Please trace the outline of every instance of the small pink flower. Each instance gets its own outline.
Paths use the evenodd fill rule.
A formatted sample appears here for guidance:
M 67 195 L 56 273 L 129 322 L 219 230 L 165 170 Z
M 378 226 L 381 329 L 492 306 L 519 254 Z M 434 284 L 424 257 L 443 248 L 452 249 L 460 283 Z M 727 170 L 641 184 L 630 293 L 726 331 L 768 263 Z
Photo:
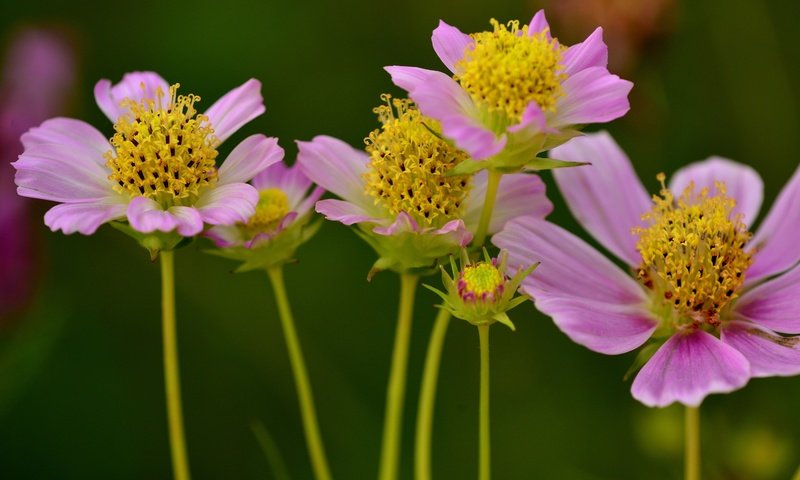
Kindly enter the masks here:
M 441 122 L 443 134 L 476 160 L 492 159 L 490 167 L 519 167 L 532 160 L 537 153 L 547 150 L 578 134 L 575 127 L 586 124 L 611 121 L 624 115 L 630 109 L 627 97 L 633 84 L 609 73 L 607 48 L 602 38 L 602 28 L 597 28 L 584 42 L 565 48 L 552 36 L 543 11 L 538 11 L 529 24 L 520 27 L 518 21 L 503 25 L 493 20 L 494 31 L 467 35 L 442 21 L 434 31 L 432 39 L 434 50 L 453 76 L 423 68 L 394 66 L 386 67 L 396 85 L 406 90 L 423 114 Z
M 134 72 L 124 75 L 120 83 L 114 85 L 108 80 L 100 80 L 95 87 L 95 98 L 100 108 L 114 124 L 116 134 L 109 140 L 93 126 L 79 120 L 60 118 L 51 119 L 21 136 L 25 151 L 15 163 L 18 193 L 23 196 L 59 202 L 45 214 L 45 223 L 54 231 L 61 230 L 67 234 L 78 232 L 87 235 L 94 233 L 100 225 L 115 220 L 127 220 L 133 230 L 144 234 L 177 232 L 180 236 L 189 237 L 199 234 L 206 225 L 227 225 L 245 221 L 253 214 L 259 193 L 246 182 L 277 159 L 273 153 L 275 141 L 262 135 L 250 136 L 233 149 L 221 167 L 216 168 L 217 147 L 243 125 L 265 111 L 259 81 L 252 79 L 222 97 L 201 115 L 193 108 L 199 98 L 193 95 L 177 95 L 177 85 L 171 86 L 154 72 Z
M 541 266 L 523 282 L 523 290 L 534 298 L 537 308 L 548 315 L 573 341 L 603 354 L 621 354 L 635 349 L 651 339 L 656 350 L 631 385 L 634 398 L 649 406 L 664 406 L 677 402 L 696 407 L 709 393 L 728 392 L 743 387 L 751 377 L 800 375 L 800 338 L 780 334 L 800 334 L 800 243 L 795 240 L 800 229 L 800 170 L 794 174 L 753 236 L 746 229 L 755 219 L 762 203 L 763 183 L 751 167 L 715 157 L 679 169 L 661 195 L 650 200 L 626 156 L 606 132 L 575 139 L 552 152 L 555 157 L 576 161 L 591 160 L 594 166 L 554 171 L 554 176 L 574 216 L 597 241 L 632 269 L 636 278 L 632 278 L 588 244 L 556 225 L 537 219 L 525 218 L 512 221 L 494 239 L 495 244 L 509 251 L 511 265 L 527 265 L 540 260 Z M 677 199 L 671 192 L 685 192 Z

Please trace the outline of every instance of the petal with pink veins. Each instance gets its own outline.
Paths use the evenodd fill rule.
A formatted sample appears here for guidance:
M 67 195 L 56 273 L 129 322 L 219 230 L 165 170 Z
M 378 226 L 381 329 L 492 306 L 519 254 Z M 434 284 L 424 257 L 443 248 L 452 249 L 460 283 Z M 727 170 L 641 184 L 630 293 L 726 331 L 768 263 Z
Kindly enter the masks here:
M 179 235 L 186 237 L 192 237 L 202 232 L 203 228 L 203 220 L 200 214 L 195 208 L 183 206 L 173 206 L 168 209 L 168 212 L 173 215 L 176 221 L 176 230 Z
M 132 228 L 142 233 L 151 233 L 157 231 L 168 233 L 174 230 L 178 224 L 176 217 L 169 212 L 164 210 L 158 203 L 151 199 L 146 197 L 141 196 L 133 198 L 127 208 L 127 218 Z
M 800 337 L 783 337 L 769 330 L 749 322 L 734 321 L 723 327 L 721 336 L 722 341 L 736 349 L 749 361 L 752 377 L 787 376 L 792 376 L 800 374 Z
M 118 201 L 114 198 L 110 198 L 103 201 L 88 203 L 69 203 L 57 205 L 46 212 L 44 219 L 45 224 L 53 231 L 61 230 L 65 234 L 80 233 L 84 235 L 92 235 L 103 224 L 125 216 L 127 205 Z
M 533 17 L 529 24 L 529 35 L 531 35 L 545 31 L 548 33 L 546 35 L 548 39 L 552 39 L 550 32 L 550 27 L 546 18 L 544 10 L 540 9 Z
M 241 183 L 230 183 L 210 189 L 201 196 L 195 206 L 198 210 L 204 222 L 213 225 L 230 225 L 247 222 L 254 213 L 259 199 L 258 191 L 249 184 Z
M 246 138 L 233 149 L 219 169 L 219 179 L 218 186 L 233 183 L 243 183 L 249 181 L 266 168 L 282 160 L 284 155 L 284 150 L 278 144 L 278 139 L 273 137 L 267 137 L 261 134 L 256 134 Z
M 317 136 L 309 142 L 297 141 L 299 151 L 297 161 L 304 175 L 323 188 L 352 203 L 356 204 L 369 211 L 373 210 L 373 201 L 364 191 L 364 182 L 363 175 L 368 171 L 369 157 L 364 151 L 355 149 L 348 144 L 338 139 L 327 136 Z
M 265 109 L 261 92 L 261 81 L 251 79 L 222 96 L 205 113 L 213 129 L 217 141 L 215 146 L 223 142 L 239 129 L 253 119 L 264 113 Z
M 578 125 L 607 122 L 621 117 L 627 113 L 630 107 L 628 99 L 628 94 L 633 86 L 632 82 L 622 79 L 615 75 L 609 73 L 605 67 L 589 67 L 576 73 L 565 80 L 562 85 L 564 94 L 556 104 L 556 111 L 551 121 L 551 126 L 558 127 L 570 125 Z
M 593 33 L 582 42 L 574 45 L 570 47 L 564 52 L 562 61 L 563 69 L 561 72 L 569 76 L 587 68 L 596 67 L 601 67 L 606 68 L 608 63 L 608 49 L 603 40 L 603 31 L 602 27 L 597 27 Z
M 745 291 L 735 303 L 733 309 L 734 314 L 738 317 L 746 319 L 778 332 L 792 334 L 800 334 L 800 266 L 796 266 L 791 270 L 749 290 Z M 749 272 L 745 272 L 746 278 Z
M 341 200 L 331 199 L 325 199 L 316 203 L 316 211 L 326 217 L 326 219 L 339 222 L 345 225 L 349 225 L 366 222 L 373 223 L 381 222 L 382 220 L 371 215 L 360 206 L 353 203 Z
M 97 82 L 94 89 L 95 100 L 102 112 L 110 119 L 112 123 L 116 123 L 121 117 L 130 112 L 129 108 L 123 107 L 120 103 L 127 98 L 139 103 L 147 98 L 157 102 L 157 95 L 159 91 L 163 94 L 163 102 L 169 102 L 169 85 L 161 76 L 154 72 L 141 72 L 137 71 L 125 74 L 119 83 L 112 85 L 111 80 L 103 79 Z
M 470 36 L 462 32 L 457 28 L 452 26 L 441 20 L 432 35 L 432 42 L 434 50 L 441 60 L 450 71 L 455 73 L 457 63 L 464 57 L 466 50 L 472 46 L 474 42 Z

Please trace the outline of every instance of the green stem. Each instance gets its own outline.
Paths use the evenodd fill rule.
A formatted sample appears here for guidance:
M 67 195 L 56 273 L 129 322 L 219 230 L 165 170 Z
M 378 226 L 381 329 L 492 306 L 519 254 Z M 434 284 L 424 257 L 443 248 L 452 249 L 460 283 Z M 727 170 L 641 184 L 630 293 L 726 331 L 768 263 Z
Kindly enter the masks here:
M 414 296 L 418 277 L 404 272 L 401 276 L 401 292 L 393 355 L 388 384 L 381 456 L 380 460 L 379 475 L 379 480 L 395 480 L 398 475 L 398 468 L 401 437 L 401 428 L 406 379 L 407 361 L 412 319 Z
M 416 480 L 431 480 L 431 451 L 432 429 L 437 383 L 441 354 L 451 314 L 448 310 L 441 308 L 436 318 L 429 342 L 424 366 L 422 383 L 419 398 L 416 429 L 415 449 L 415 466 Z
M 163 348 L 166 397 L 170 442 L 174 477 L 177 480 L 190 480 L 190 474 L 186 450 L 181 401 L 176 324 L 174 286 L 174 253 L 170 251 L 160 251 L 162 280 L 162 304 Z
M 800 480 L 800 468 L 799 466 L 793 477 L 793 480 Z
M 489 410 L 489 393 L 490 389 L 489 382 L 489 324 L 482 324 L 478 326 L 480 345 L 480 394 L 479 427 L 480 440 L 479 453 L 479 480 L 490 480 L 490 433 Z
M 499 184 L 503 174 L 497 171 L 489 170 L 488 172 L 487 189 L 478 227 L 473 240 L 473 245 L 478 248 L 484 244 L 488 231 L 498 190 Z
M 292 368 L 301 409 L 301 413 L 307 445 L 315 477 L 319 480 L 330 480 L 331 476 L 320 433 L 314 405 L 313 396 L 298 337 L 296 332 L 285 286 L 282 267 L 278 266 L 266 269 L 272 284 Z
M 685 480 L 700 480 L 700 432 L 699 407 L 691 407 L 687 406 L 685 410 Z

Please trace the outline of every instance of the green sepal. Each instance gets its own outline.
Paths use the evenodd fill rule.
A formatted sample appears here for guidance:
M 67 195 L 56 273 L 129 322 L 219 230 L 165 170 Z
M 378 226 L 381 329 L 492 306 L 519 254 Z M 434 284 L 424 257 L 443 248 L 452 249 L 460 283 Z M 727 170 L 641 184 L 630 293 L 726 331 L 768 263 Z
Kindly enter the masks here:
M 584 135 L 580 130 L 580 126 L 574 126 L 574 128 L 562 130 L 557 134 L 551 134 L 547 135 L 541 148 L 541 151 L 548 151 L 567 142 L 568 141 L 576 137 Z
M 444 175 L 447 176 L 456 176 L 471 175 L 481 170 L 489 168 L 491 165 L 485 160 L 478 160 L 468 159 L 458 164 Z
M 567 161 L 550 158 L 537 157 L 524 164 L 524 169 L 530 171 L 539 171 L 563 168 L 567 168 L 591 165 L 591 162 L 581 162 Z
M 648 344 L 640 350 L 635 359 L 623 377 L 623 381 L 626 381 L 644 365 L 656 352 L 660 348 L 664 342 L 662 341 L 657 341 Z
M 379 235 L 367 230 L 373 226 L 366 225 L 353 229 L 357 235 L 372 247 L 379 256 L 368 273 L 369 282 L 378 273 L 385 270 L 390 270 L 400 273 L 412 273 L 422 276 L 426 276 L 436 272 L 436 265 L 438 260 L 457 251 L 460 247 L 452 242 L 446 235 L 432 235 L 408 231 L 392 235 Z
M 112 221 L 109 225 L 134 239 L 144 248 L 148 250 L 152 262 L 156 260 L 160 251 L 170 251 L 185 247 L 192 243 L 195 237 L 183 237 L 174 231 L 167 233 L 157 231 L 149 233 L 145 233 L 139 232 L 131 227 L 128 223 L 116 221 Z
M 505 312 L 499 312 L 492 317 L 494 320 L 506 326 L 512 330 L 512 332 L 516 330 L 515 326 L 508 316 Z

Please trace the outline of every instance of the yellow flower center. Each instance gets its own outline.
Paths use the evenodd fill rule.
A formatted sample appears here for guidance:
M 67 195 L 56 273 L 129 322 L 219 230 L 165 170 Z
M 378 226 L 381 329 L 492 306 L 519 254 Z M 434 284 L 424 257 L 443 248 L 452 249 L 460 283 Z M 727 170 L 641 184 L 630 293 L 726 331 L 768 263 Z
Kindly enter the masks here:
M 386 105 L 378 106 L 374 111 L 383 125 L 369 134 L 365 140 L 366 150 L 370 157 L 369 169 L 364 175 L 366 193 L 374 198 L 376 205 L 382 205 L 395 215 L 401 212 L 409 213 L 421 226 L 441 226 L 448 220 L 459 216 L 463 209 L 464 200 L 469 190 L 470 180 L 469 176 L 447 176 L 448 171 L 467 158 L 465 154 L 432 132 L 440 129 L 438 122 L 422 116 L 414 104 L 404 99 L 393 99 L 388 95 L 382 95 Z
M 269 188 L 259 192 L 259 200 L 254 214 L 244 228 L 252 235 L 271 232 L 277 228 L 284 217 L 289 213 L 290 207 L 288 198 L 284 192 L 277 188 Z
M 641 282 L 655 292 L 661 306 L 670 308 L 664 311 L 680 325 L 707 323 L 712 326 L 719 325 L 719 313 L 737 294 L 744 281 L 744 273 L 752 262 L 752 253 L 744 248 L 752 235 L 743 223 L 740 214 L 732 214 L 736 201 L 726 195 L 724 183 L 717 183 L 717 195 L 709 197 L 707 188 L 695 194 L 693 184 L 689 185 L 677 200 L 664 185 L 664 174 L 658 176 L 663 186 L 659 196 L 653 196 L 654 205 L 651 211 L 642 217 L 651 224 L 645 228 L 635 228 L 633 233 L 639 236 L 637 247 L 644 260 L 637 274 Z
M 134 196 L 145 196 L 153 199 L 165 206 L 191 204 L 199 195 L 201 189 L 217 181 L 217 171 L 215 161 L 218 153 L 213 144 L 213 130 L 205 116 L 197 114 L 193 104 L 201 98 L 195 95 L 177 96 L 178 83 L 169 88 L 169 104 L 164 105 L 164 93 L 159 89 L 156 99 L 146 99 L 139 102 L 127 98 L 121 104 L 130 109 L 130 114 L 122 115 L 114 126 L 116 132 L 110 140 L 115 150 L 106 153 L 107 166 L 113 171 L 109 179 L 114 182 L 116 191 Z
M 529 35 L 528 25 L 519 28 L 519 21 L 512 21 L 502 25 L 492 18 L 493 30 L 472 34 L 474 48 L 468 48 L 463 59 L 457 65 L 455 78 L 474 100 L 491 114 L 500 113 L 515 122 L 519 121 L 525 108 L 531 101 L 535 101 L 544 112 L 555 112 L 557 100 L 563 95 L 561 84 L 567 76 L 560 71 L 564 68 L 561 64 L 564 48 L 554 39 L 548 39 L 547 30 Z
M 501 295 L 505 284 L 505 280 L 504 276 L 494 264 L 490 262 L 481 262 L 473 264 L 467 265 L 463 268 L 458 286 L 459 295 L 465 300 L 479 300 L 492 299 Z

